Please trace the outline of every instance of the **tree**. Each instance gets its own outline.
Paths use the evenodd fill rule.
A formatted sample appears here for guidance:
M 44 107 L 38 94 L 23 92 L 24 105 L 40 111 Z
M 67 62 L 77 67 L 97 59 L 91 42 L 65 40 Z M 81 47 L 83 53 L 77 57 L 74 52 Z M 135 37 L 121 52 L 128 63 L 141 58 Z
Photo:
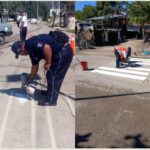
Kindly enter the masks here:
M 83 18 L 87 19 L 90 18 L 95 17 L 96 13 L 96 8 L 94 6 L 86 5 L 85 5 L 83 9 L 83 14 L 82 12 Z
M 144 25 L 146 23 L 150 23 L 150 3 L 145 1 L 139 1 L 137 2 L 132 2 L 129 6 L 129 12 L 128 10 L 129 17 L 129 21 L 134 23 L 138 23 L 142 25 Z
M 12 14 L 16 14 L 16 12 L 21 10 L 23 11 L 27 11 L 29 19 L 30 18 L 36 18 L 37 16 L 37 2 L 35 1 L 10 1 L 6 2 L 2 1 L 4 2 L 1 1 L 0 4 L 0 11 L 1 13 L 4 8 L 7 9 L 7 3 L 9 6 L 9 13 Z M 43 20 L 47 20 L 47 18 L 49 11 L 49 3 L 51 3 L 47 1 L 43 2 L 40 2 L 39 0 L 39 16 L 42 16 L 43 18 Z
M 76 18 L 79 20 L 84 20 L 92 17 L 99 16 L 103 16 L 112 15 L 117 13 L 118 14 L 122 12 L 122 11 L 126 9 L 125 4 L 126 6 L 127 2 L 123 2 L 111 1 L 97 1 L 96 3 L 96 7 L 88 5 L 85 5 L 82 11 L 79 11 L 79 10 L 75 12 Z
M 76 19 L 81 20 L 85 20 L 89 18 L 95 17 L 96 13 L 96 8 L 93 6 L 89 5 L 85 5 L 83 9 L 83 11 L 79 11 L 79 10 L 75 12 Z
M 96 3 L 97 15 L 100 16 L 105 16 L 109 14 L 110 16 L 110 14 L 114 14 L 114 12 L 113 3 L 104 1 L 97 1 Z
M 96 3 L 97 15 L 100 16 L 104 16 L 108 15 L 119 14 L 123 11 L 125 10 L 125 5 L 128 3 L 126 2 L 109 1 L 111 2 L 103 1 L 97 1 Z
M 83 16 L 81 11 L 77 10 L 79 11 L 75 11 L 75 15 L 77 20 L 84 20 Z
M 86 5 L 85 5 L 83 9 L 83 11 L 79 11 L 79 10 L 75 12 L 76 19 L 79 20 L 85 20 L 89 18 L 91 18 L 96 16 L 96 8 L 94 6 Z

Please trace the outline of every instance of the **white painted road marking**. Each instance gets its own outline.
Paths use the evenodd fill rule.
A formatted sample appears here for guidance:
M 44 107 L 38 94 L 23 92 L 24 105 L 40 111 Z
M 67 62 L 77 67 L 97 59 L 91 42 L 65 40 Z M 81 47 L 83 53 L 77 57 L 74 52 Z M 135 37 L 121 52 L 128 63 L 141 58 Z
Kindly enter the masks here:
M 51 148 L 57 148 L 55 137 L 54 132 L 52 121 L 49 108 L 50 107 L 46 106 L 46 113 L 47 117 L 48 125 L 49 134 L 51 143 Z
M 34 100 L 33 99 L 32 97 L 31 102 L 31 140 L 32 148 L 35 148 L 36 146 L 36 109 L 35 106 L 36 108 L 35 104 L 36 105 Z
M 150 69 L 146 68 L 140 68 L 132 67 L 128 67 L 128 69 L 133 70 L 137 70 L 143 72 L 150 72 Z
M 150 59 L 138 58 L 130 58 L 130 61 L 139 61 L 146 62 L 150 62 Z
M 106 67 L 100 67 L 99 69 L 105 70 L 118 72 L 125 73 L 133 74 L 138 75 L 143 75 L 147 76 L 149 73 L 148 72 L 144 72 L 136 71 L 125 69 L 112 68 Z
M 133 64 L 137 64 L 142 65 L 150 66 L 150 61 L 149 63 L 147 62 L 137 62 Z
M 144 65 L 149 66 L 150 64 L 150 59 L 138 58 L 130 58 L 131 63 L 132 61 L 136 61 L 134 64 Z
M 18 103 L 22 103 L 23 104 L 27 102 L 29 97 L 29 95 L 27 94 L 14 93 L 13 95 L 16 97 L 14 98 L 20 102 Z
M 90 72 L 97 73 L 98 73 L 106 75 L 119 77 L 123 78 L 127 78 L 137 80 L 146 80 L 147 76 L 148 77 L 150 73 L 150 68 L 144 68 L 140 66 L 141 67 L 131 67 L 121 68 L 117 69 L 119 68 L 109 67 L 102 66 L 98 68 Z M 132 64 L 134 64 L 145 65 L 146 67 L 150 66 L 150 59 L 138 58 L 130 58 L 130 61 L 137 61 Z
M 115 72 L 111 71 L 99 70 L 94 70 L 90 72 L 97 73 L 98 73 L 106 75 L 115 76 L 120 77 L 133 79 L 138 80 L 144 80 L 147 78 L 144 76 L 140 76 L 128 74 Z
M 5 113 L 3 118 L 2 123 L 0 127 L 0 147 L 2 147 L 3 140 L 5 133 L 5 131 L 8 119 L 8 115 L 11 107 L 13 95 L 13 92 L 9 93 L 12 95 L 10 96 L 6 107 Z

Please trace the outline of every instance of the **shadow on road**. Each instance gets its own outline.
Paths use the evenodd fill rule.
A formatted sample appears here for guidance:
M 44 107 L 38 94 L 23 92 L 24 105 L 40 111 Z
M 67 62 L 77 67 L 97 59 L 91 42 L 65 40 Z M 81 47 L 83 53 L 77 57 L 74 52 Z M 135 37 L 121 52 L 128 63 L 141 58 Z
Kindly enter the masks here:
M 89 141 L 89 137 L 93 134 L 91 133 L 87 133 L 89 134 L 82 135 L 76 134 L 75 137 L 75 148 L 93 148 L 91 147 L 86 147 L 80 146 L 80 143 L 84 142 L 88 142 Z
M 26 91 L 20 88 L 11 88 L 9 89 L 2 89 L 1 88 L 0 93 L 10 95 L 8 96 L 12 96 L 18 98 L 23 98 L 27 100 L 31 100 L 31 98 L 26 92 Z M 36 101 L 41 101 L 43 97 L 42 93 L 41 95 L 41 90 L 36 89 L 34 94 L 33 99 Z
M 134 93 L 129 93 L 121 94 L 107 95 L 102 96 L 88 97 L 83 97 L 75 98 L 76 101 L 83 100 L 96 99 L 103 99 L 108 98 L 117 97 L 128 96 L 137 95 L 150 94 L 150 92 L 138 92 Z
M 60 92 L 59 94 L 67 97 L 73 100 L 75 100 L 75 97 L 69 95 L 63 92 Z M 44 88 L 47 88 L 47 86 L 43 84 L 36 81 L 34 81 L 35 84 L 40 86 Z
M 122 142 L 121 140 L 119 143 L 119 140 L 117 145 L 119 144 L 120 146 L 112 146 L 109 148 L 128 148 L 126 147 L 135 148 L 150 148 L 150 145 L 144 144 L 148 142 L 148 140 L 147 139 L 143 139 L 141 134 L 136 134 L 138 135 L 129 135 L 125 136 L 123 140 L 126 140 Z M 127 144 L 123 143 L 130 140 L 132 142 L 131 145 L 125 145 Z
M 45 96 L 41 94 L 41 90 L 37 89 L 35 90 L 34 95 L 35 96 L 30 97 L 32 96 L 30 96 L 27 94 L 25 89 L 17 88 L 11 88 L 9 89 L 2 89 L 1 88 L 0 93 L 10 95 L 8 96 L 12 96 L 18 98 L 22 98 L 27 100 L 31 100 L 31 98 L 34 98 L 32 99 L 38 102 L 41 101 L 45 99 Z M 66 94 L 62 92 L 60 92 L 60 94 L 70 98 L 70 99 L 75 100 L 75 98 Z
M 16 74 L 18 75 L 8 75 L 6 76 L 7 82 L 17 82 L 21 81 L 21 74 Z M 36 75 L 35 80 L 40 80 L 42 78 L 38 75 Z

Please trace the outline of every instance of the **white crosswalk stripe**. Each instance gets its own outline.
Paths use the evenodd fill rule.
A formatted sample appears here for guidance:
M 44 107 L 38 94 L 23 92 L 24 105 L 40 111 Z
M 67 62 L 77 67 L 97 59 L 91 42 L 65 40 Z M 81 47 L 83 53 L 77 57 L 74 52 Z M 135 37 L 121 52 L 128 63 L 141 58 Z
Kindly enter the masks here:
M 132 63 L 136 64 L 140 64 L 141 66 L 137 67 L 131 67 L 119 68 L 118 70 L 118 68 L 102 66 L 90 72 L 94 73 L 97 73 L 110 76 L 124 78 L 132 79 L 137 80 L 146 80 L 146 79 L 150 73 L 150 68 L 146 68 L 142 66 L 146 66 L 150 66 L 150 61 L 149 59 L 145 59 L 131 58 L 130 61 L 136 61 Z
M 146 58 L 148 59 L 138 58 L 132 58 L 129 60 L 134 61 L 139 61 L 146 62 L 150 62 L 150 59 Z

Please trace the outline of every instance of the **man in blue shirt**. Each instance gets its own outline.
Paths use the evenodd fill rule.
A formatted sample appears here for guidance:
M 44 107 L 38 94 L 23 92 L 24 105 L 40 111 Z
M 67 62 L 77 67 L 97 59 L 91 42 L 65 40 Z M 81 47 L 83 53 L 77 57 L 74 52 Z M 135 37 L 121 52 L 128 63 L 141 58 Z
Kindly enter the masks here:
M 53 105 L 51 106 L 57 105 L 57 101 L 58 95 L 60 91 L 60 88 L 66 73 L 71 63 L 73 56 L 72 50 L 69 43 L 67 42 L 58 42 L 51 36 L 47 34 L 39 34 L 41 35 L 34 36 L 30 38 L 25 41 L 25 45 L 23 47 L 20 41 L 15 42 L 12 46 L 12 50 L 15 54 L 18 59 L 19 55 L 26 56 L 24 55 L 29 55 L 32 64 L 31 73 L 28 81 L 32 81 L 36 75 L 37 74 L 40 60 L 45 59 L 45 62 L 44 67 L 47 71 L 46 75 L 48 88 L 47 87 L 47 91 L 43 92 L 47 95 L 44 101 L 39 102 L 40 105 Z

